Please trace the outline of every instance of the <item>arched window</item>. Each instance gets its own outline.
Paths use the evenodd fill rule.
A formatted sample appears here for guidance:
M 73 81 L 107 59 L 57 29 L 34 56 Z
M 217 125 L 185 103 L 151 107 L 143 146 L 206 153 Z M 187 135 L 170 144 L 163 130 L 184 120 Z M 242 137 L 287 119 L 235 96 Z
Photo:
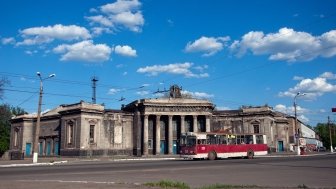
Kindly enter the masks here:
M 19 142 L 18 143 L 19 137 L 19 128 L 15 128 L 14 131 L 14 147 L 17 147 Z
M 253 126 L 254 131 L 252 132 L 256 133 L 260 133 L 260 125 L 255 125 L 257 124 L 253 125 Z
M 95 136 L 94 138 L 95 134 L 95 125 L 90 125 L 89 140 L 91 145 L 92 144 L 93 144 L 95 140 Z
M 73 143 L 74 131 L 74 123 L 71 121 L 69 121 L 67 125 L 67 144 L 71 145 Z

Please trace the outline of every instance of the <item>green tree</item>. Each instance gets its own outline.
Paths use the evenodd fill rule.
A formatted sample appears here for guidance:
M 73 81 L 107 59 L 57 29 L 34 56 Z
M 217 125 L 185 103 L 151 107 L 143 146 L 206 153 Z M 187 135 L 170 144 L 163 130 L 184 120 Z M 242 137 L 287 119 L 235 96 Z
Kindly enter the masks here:
M 318 123 L 316 127 L 315 128 L 315 132 L 320 136 L 320 140 L 322 141 L 324 146 L 328 148 L 330 148 L 330 129 L 327 123 Z M 331 127 L 332 141 L 333 147 L 335 147 L 336 145 L 336 137 L 334 131 L 336 125 L 331 123 L 330 126 Z
M 22 108 L 18 107 L 11 107 L 11 106 L 7 104 L 3 104 L 1 105 L 0 106 L 0 158 L 3 154 L 3 153 L 9 149 L 10 137 L 10 127 L 11 127 L 10 123 L 10 119 L 14 116 L 21 115 L 26 113 Z

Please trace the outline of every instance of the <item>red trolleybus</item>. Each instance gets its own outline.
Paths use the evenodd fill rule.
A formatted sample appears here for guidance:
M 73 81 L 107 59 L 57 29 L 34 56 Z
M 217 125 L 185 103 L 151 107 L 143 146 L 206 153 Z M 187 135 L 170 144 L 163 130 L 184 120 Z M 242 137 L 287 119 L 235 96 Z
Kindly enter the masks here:
M 205 159 L 214 160 L 218 158 L 244 157 L 252 159 L 256 155 L 266 155 L 267 153 L 268 147 L 266 143 L 266 135 L 258 134 L 234 134 L 212 133 L 199 133 L 189 132 L 181 135 L 180 148 L 180 155 L 182 158 L 195 159 Z

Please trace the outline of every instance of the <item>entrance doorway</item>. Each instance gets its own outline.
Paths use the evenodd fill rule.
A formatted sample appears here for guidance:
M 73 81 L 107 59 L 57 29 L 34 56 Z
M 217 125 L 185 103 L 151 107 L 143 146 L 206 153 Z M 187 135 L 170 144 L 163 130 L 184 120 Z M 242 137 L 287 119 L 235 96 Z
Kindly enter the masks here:
M 31 143 L 26 143 L 26 152 L 25 150 L 26 157 L 32 156 L 31 155 Z
M 283 152 L 284 150 L 284 148 L 283 141 L 278 141 L 278 150 L 279 152 Z
M 165 154 L 166 150 L 167 152 L 167 148 L 166 141 L 165 140 L 161 140 L 160 143 L 160 154 Z

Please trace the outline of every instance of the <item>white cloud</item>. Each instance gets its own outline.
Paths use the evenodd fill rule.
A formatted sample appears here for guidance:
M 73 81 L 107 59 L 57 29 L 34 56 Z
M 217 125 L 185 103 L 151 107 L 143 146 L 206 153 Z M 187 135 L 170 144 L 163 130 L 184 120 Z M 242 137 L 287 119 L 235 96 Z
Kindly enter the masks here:
M 98 10 L 94 8 L 90 8 L 89 12 L 92 13 L 97 13 L 98 11 Z
M 298 76 L 294 76 L 293 80 L 303 80 L 304 78 L 305 77 Z
M 103 26 L 112 27 L 113 25 L 112 21 L 102 15 L 96 15 L 98 16 L 93 16 L 85 17 L 85 18 L 93 23 L 97 23 Z
M 201 65 L 203 66 L 198 66 L 194 67 L 194 69 L 199 71 L 202 72 L 204 72 L 207 68 L 208 70 L 208 65 Z
M 301 115 L 297 117 L 299 118 L 298 119 L 305 123 L 308 123 L 310 121 L 309 118 L 305 117 L 307 116 Z
M 216 110 L 231 110 L 231 108 L 230 107 L 222 106 L 216 106 Z
M 125 27 L 134 32 L 141 32 L 141 28 L 144 24 L 144 19 L 142 13 L 139 11 L 135 13 L 129 12 L 125 12 L 114 15 L 110 17 L 113 22 L 124 27 Z
M 3 45 L 14 44 L 15 44 L 16 41 L 15 38 L 11 37 L 7 38 L 3 38 L 2 37 L 1 42 Z
M 122 90 L 119 89 L 111 88 L 108 92 L 109 95 L 114 95 Z
M 276 111 L 278 111 L 284 113 L 288 115 L 294 115 L 294 107 L 292 106 L 286 107 L 286 106 L 282 104 L 279 104 L 275 106 L 274 109 Z M 302 114 L 311 112 L 307 109 L 303 108 L 299 106 L 297 106 L 296 111 L 297 109 L 297 114 Z
M 320 108 L 319 113 L 325 113 L 328 112 L 324 109 L 321 109 Z
M 336 79 L 336 74 L 334 74 L 331 72 L 325 72 L 319 76 L 322 78 L 324 78 L 332 80 Z
M 112 3 L 104 5 L 100 7 L 102 12 L 108 14 L 112 13 L 115 14 L 116 14 L 128 11 L 137 10 L 140 8 L 141 4 L 138 0 L 118 0 L 114 3 Z
M 37 50 L 31 51 L 32 50 L 27 50 L 26 49 L 25 54 L 32 55 L 38 53 L 38 51 Z
M 17 46 L 24 45 L 30 46 L 31 45 L 37 45 L 47 43 L 53 42 L 51 41 L 55 40 L 53 38 L 49 38 L 37 36 L 36 36 L 33 38 L 24 39 L 23 41 L 19 42 L 16 43 Z
M 72 40 L 79 40 L 92 38 L 91 37 L 90 33 L 86 28 L 74 25 L 64 26 L 60 24 L 57 24 L 53 26 L 42 27 L 38 27 L 28 28 L 21 31 L 20 32 L 21 36 L 25 39 L 21 42 L 18 42 L 17 45 L 34 45 L 38 44 L 49 43 L 56 39 L 61 40 L 71 41 Z
M 142 84 L 140 88 L 148 87 L 152 85 L 151 84 L 145 83 L 143 85 Z
M 95 27 L 91 28 L 91 29 L 94 36 L 98 36 L 102 34 L 103 33 L 113 33 L 113 32 L 110 28 L 104 27 Z
M 171 27 L 174 26 L 174 21 L 170 19 L 167 20 L 167 21 L 170 27 L 171 25 Z
M 181 93 L 185 95 L 189 95 L 193 97 L 194 98 L 202 99 L 206 99 L 213 98 L 214 96 L 213 94 L 209 94 L 202 92 L 192 92 L 184 90 L 182 90 Z
M 216 37 L 218 38 L 212 37 L 206 37 L 202 36 L 202 37 L 198 39 L 193 42 L 188 42 L 188 43 L 185 48 L 185 51 L 188 52 L 200 52 L 204 54 L 201 56 L 209 56 L 213 55 L 222 50 L 225 45 L 226 47 L 226 42 L 230 40 L 230 38 L 228 37 Z
M 141 68 L 140 68 L 136 71 L 139 73 L 146 73 L 150 76 L 155 76 L 161 73 L 166 73 L 178 75 L 183 75 L 186 77 L 201 78 L 208 77 L 210 76 L 206 73 L 201 73 L 197 74 L 192 72 L 190 69 L 192 68 L 193 64 L 194 63 L 186 62 L 184 63 L 180 63 L 164 65 L 158 65 L 148 66 Z
M 63 44 L 56 47 L 53 50 L 54 53 L 58 53 L 62 54 L 60 61 L 79 61 L 96 62 L 100 62 L 108 60 L 112 51 L 112 49 L 108 46 L 104 44 L 93 44 L 92 40 L 88 40 L 80 42 L 71 45 Z
M 231 51 L 239 57 L 244 55 L 249 51 L 256 55 L 269 55 L 269 60 L 280 60 L 289 62 L 304 61 L 309 61 L 314 59 L 319 56 L 324 57 L 331 57 L 336 55 L 336 30 L 332 30 L 323 34 L 320 36 L 314 36 L 308 33 L 304 32 L 299 32 L 289 28 L 281 28 L 277 33 L 273 33 L 265 34 L 261 31 L 252 31 L 244 35 L 240 41 L 234 41 L 230 47 Z
M 137 92 L 136 93 L 136 94 L 141 96 L 145 96 L 151 93 L 148 91 L 139 91 Z
M 293 97 L 299 92 L 307 94 L 304 97 L 304 98 L 313 100 L 320 96 L 321 96 L 325 93 L 334 92 L 336 92 L 336 85 L 329 83 L 328 82 L 328 78 L 336 76 L 333 73 L 329 72 L 325 72 L 319 77 L 312 79 L 306 78 L 308 79 L 303 79 L 297 84 L 293 88 L 289 88 L 287 91 L 278 93 L 280 97 L 282 97 L 286 96 L 287 97 Z
M 99 15 L 86 17 L 86 18 L 90 23 L 92 25 L 98 25 L 101 27 L 96 27 L 94 33 L 96 34 L 100 34 L 99 32 L 113 31 L 117 31 L 121 28 L 126 28 L 131 31 L 136 32 L 141 32 L 145 21 L 144 20 L 142 13 L 140 10 L 141 4 L 138 0 L 118 0 L 114 3 L 112 3 L 101 6 L 100 9 Z M 97 30 L 97 28 L 106 28 L 103 30 Z
M 126 45 L 124 46 L 117 45 L 114 49 L 114 52 L 117 54 L 124 56 L 135 57 L 137 56 L 136 51 L 137 50 L 132 49 L 132 47 Z

